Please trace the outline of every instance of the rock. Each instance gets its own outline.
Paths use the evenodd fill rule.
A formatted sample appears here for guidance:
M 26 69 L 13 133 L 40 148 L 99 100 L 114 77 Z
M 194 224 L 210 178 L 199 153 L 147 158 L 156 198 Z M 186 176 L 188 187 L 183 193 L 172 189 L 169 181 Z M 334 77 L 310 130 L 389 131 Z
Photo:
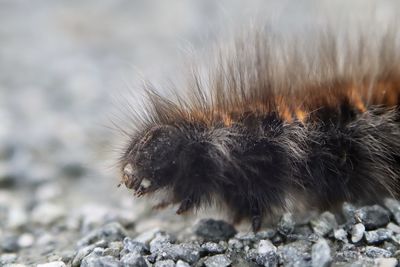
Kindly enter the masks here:
M 107 242 L 117 241 L 122 240 L 127 236 L 127 232 L 126 231 L 119 223 L 115 222 L 106 225 L 100 228 L 96 229 L 92 231 L 80 240 L 77 243 L 79 247 L 80 247 L 92 244 L 100 240 L 104 240 Z
M 268 240 L 261 240 L 258 244 L 255 256 L 255 260 L 257 264 L 264 266 L 273 267 L 278 265 L 278 261 L 277 248 Z
M 369 206 L 363 207 L 357 210 L 356 209 L 355 215 L 354 215 L 357 222 L 363 223 L 366 229 L 369 230 L 378 229 L 376 228 L 382 227 L 388 224 L 390 219 L 390 215 L 388 211 L 378 205 L 372 205 L 374 206 Z
M 256 234 L 256 239 L 272 239 L 276 234 L 276 230 L 270 229 L 266 230 L 264 230 L 257 233 Z
M 5 252 L 17 252 L 20 248 L 18 244 L 18 236 L 14 234 L 7 234 L 2 237 L 0 244 L 0 248 Z
M 389 251 L 388 250 L 373 246 L 367 246 L 365 249 L 365 255 L 366 255 L 371 258 L 387 258 L 392 256 L 392 253 Z
M 131 267 L 129 266 L 136 267 L 147 267 L 147 264 L 145 260 L 140 254 L 133 252 L 134 253 L 129 253 L 123 256 L 120 261 L 123 265 L 124 266 L 126 266 Z
M 219 244 L 211 242 L 207 242 L 201 245 L 201 250 L 207 254 L 221 254 L 225 252 L 225 247 Z
M 161 261 L 157 261 L 154 265 L 154 267 L 175 267 L 175 264 L 173 260 L 163 260 Z
M 149 252 L 149 247 L 145 245 L 146 244 L 130 239 L 132 238 L 126 237 L 125 237 L 123 241 L 124 247 L 126 249 L 130 252 L 134 252 L 143 255 Z
M 95 245 L 90 245 L 79 249 L 75 255 L 72 261 L 72 267 L 76 267 L 80 266 L 82 259 L 91 253 L 94 249 L 97 246 Z
M 27 248 L 32 246 L 34 242 L 34 236 L 32 234 L 28 233 L 23 233 L 18 239 L 18 246 L 21 248 Z
M 235 238 L 233 238 L 228 241 L 228 245 L 229 249 L 234 250 L 241 250 L 244 246 L 244 244 L 239 240 Z
M 316 219 L 311 221 L 311 225 L 315 233 L 319 235 L 320 236 L 325 236 L 338 226 L 336 220 L 335 216 L 332 213 L 328 212 L 324 212 Z
M 353 226 L 350 233 L 351 235 L 351 241 L 354 243 L 360 242 L 363 237 L 365 231 L 365 227 L 362 223 L 358 223 Z
M 331 261 L 332 261 L 330 248 L 326 240 L 322 238 L 317 241 L 317 243 L 312 246 L 312 266 L 315 267 L 325 267 L 330 266 Z
M 354 224 L 355 222 L 354 216 L 356 209 L 357 208 L 353 205 L 347 202 L 344 202 L 342 206 L 342 214 L 344 215 L 347 224 Z
M 366 231 L 364 235 L 366 240 L 368 244 L 375 244 L 380 243 L 387 240 L 390 240 L 393 234 L 394 233 L 390 230 L 384 228 L 380 228 L 382 229 L 379 229 L 371 231 Z
M 180 260 L 182 260 L 189 263 L 189 264 L 193 264 L 194 263 L 200 259 L 200 246 L 195 244 L 190 243 L 186 243 L 174 244 L 166 243 L 156 254 L 162 259 L 170 259 L 175 261 Z
M 156 235 L 161 232 L 158 228 L 143 232 L 143 233 L 134 238 L 135 241 L 146 244 L 147 245 L 149 244 L 151 240 L 153 240 Z
M 118 260 L 111 256 L 99 256 L 101 257 L 93 256 L 86 256 L 82 261 L 81 267 L 120 267 L 122 266 L 119 262 Z
M 65 263 L 61 261 L 56 261 L 52 262 L 43 264 L 38 264 L 37 267 L 66 267 Z
M 399 226 L 400 224 L 400 201 L 394 199 L 388 198 L 387 197 L 384 201 L 384 204 L 387 209 L 391 212 L 395 221 Z
M 299 266 L 303 267 L 311 265 L 311 257 L 310 253 L 311 247 L 311 242 L 304 240 L 299 240 L 294 242 L 280 246 L 278 248 L 278 254 L 280 257 L 280 264 L 287 266 Z
M 347 236 L 347 232 L 342 228 L 334 230 L 334 235 L 335 239 L 343 242 L 346 243 L 348 242 Z
M 187 263 L 181 260 L 178 260 L 175 267 L 189 267 L 191 266 Z
M 209 257 L 204 263 L 205 266 L 208 267 L 226 267 L 232 264 L 231 260 L 228 257 L 222 254 L 219 255 L 217 255 Z
M 13 253 L 3 253 L 5 254 L 0 254 L 0 266 L 7 265 L 5 264 L 10 264 L 16 261 L 18 257 L 17 254 Z
M 290 213 L 285 213 L 281 218 L 278 224 L 277 228 L 278 232 L 285 236 L 290 234 L 294 231 L 295 225 L 295 221 L 292 214 Z
M 391 230 L 393 233 L 400 234 L 400 226 L 394 223 L 390 222 L 387 226 L 386 228 L 389 230 Z
M 398 260 L 395 258 L 379 258 L 375 260 L 375 263 L 376 267 L 396 267 L 398 263 Z
M 151 241 L 149 245 L 150 247 L 150 251 L 152 254 L 157 253 L 161 250 L 164 246 L 169 245 L 174 241 L 172 237 L 168 234 L 164 232 L 159 232 L 159 234 L 158 232 L 152 241 Z
M 105 248 L 102 254 L 102 256 L 111 256 L 117 258 L 120 256 L 120 250 L 113 248 Z
M 195 225 L 194 231 L 197 236 L 201 237 L 207 241 L 214 241 L 227 240 L 232 237 L 236 234 L 236 232 L 235 228 L 231 225 L 221 220 L 205 219 L 204 219 Z
M 57 221 L 61 220 L 65 215 L 65 211 L 64 213 L 65 208 L 55 204 L 49 203 L 44 202 L 34 208 L 31 213 L 31 218 L 32 222 L 41 225 L 49 225 L 53 224 Z

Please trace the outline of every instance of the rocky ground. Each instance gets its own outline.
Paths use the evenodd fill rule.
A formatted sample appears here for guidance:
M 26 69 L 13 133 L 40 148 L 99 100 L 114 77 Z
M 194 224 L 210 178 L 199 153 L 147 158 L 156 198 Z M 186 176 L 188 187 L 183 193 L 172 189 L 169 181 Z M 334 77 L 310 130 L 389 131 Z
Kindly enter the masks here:
M 122 137 L 112 129 L 111 120 L 120 123 L 128 123 L 117 119 L 126 108 L 118 100 L 139 91 L 138 81 L 144 76 L 154 81 L 173 80 L 177 77 L 178 58 L 188 50 L 207 47 L 222 30 L 252 17 L 251 13 L 273 18 L 282 17 L 282 31 L 299 27 L 299 21 L 314 22 L 312 18 L 320 18 L 320 9 L 336 10 L 341 16 L 349 8 L 353 17 L 364 16 L 372 1 L 353 2 L 339 1 L 332 7 L 325 1 L 304 1 L 300 4 L 283 1 L 246 1 L 246 6 L 240 1 L 187 1 L 171 0 L 167 1 L 93 0 L 81 1 L 25 0 L 1 0 L 0 5 L 0 266 L 258 266 L 329 266 L 396 266 L 400 253 L 400 203 L 394 200 L 386 200 L 382 206 L 356 207 L 346 203 L 341 214 L 322 213 L 301 220 L 295 215 L 285 214 L 278 223 L 255 234 L 251 233 L 248 225 L 233 226 L 223 221 L 207 219 L 208 215 L 177 217 L 172 210 L 152 212 L 147 201 L 134 199 L 127 190 L 117 187 L 119 177 L 114 167 L 116 156 L 113 152 Z M 397 1 L 381 1 L 385 3 L 374 7 L 378 19 L 386 18 L 391 14 L 397 14 L 399 7 Z

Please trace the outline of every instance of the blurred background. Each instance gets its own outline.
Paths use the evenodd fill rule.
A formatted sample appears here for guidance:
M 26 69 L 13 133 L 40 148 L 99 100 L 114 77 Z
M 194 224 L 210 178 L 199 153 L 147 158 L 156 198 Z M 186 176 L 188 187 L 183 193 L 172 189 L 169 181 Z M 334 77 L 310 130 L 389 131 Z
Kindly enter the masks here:
M 123 107 L 118 106 L 127 94 L 131 97 L 140 92 L 140 80 L 144 77 L 155 83 L 170 80 L 180 79 L 180 64 L 183 52 L 188 49 L 205 50 L 224 35 L 248 23 L 267 18 L 275 22 L 282 31 L 292 31 L 304 26 L 317 24 L 329 18 L 341 21 L 342 17 L 363 23 L 373 18 L 376 23 L 392 20 L 399 15 L 400 1 L 318 1 L 244 1 L 234 0 L 216 1 L 212 0 L 190 1 L 177 0 L 159 1 L 106 0 L 68 1 L 40 0 L 34 1 L 12 0 L 0 0 L 0 253 L 17 253 L 22 262 L 35 263 L 61 250 L 72 249 L 80 235 L 105 222 L 116 220 L 136 233 L 155 227 L 176 231 L 190 225 L 192 218 L 175 217 L 172 211 L 151 212 L 143 201 L 136 201 L 125 188 L 116 188 L 119 181 L 118 173 L 114 166 L 121 135 L 113 129 L 112 120 L 125 112 Z

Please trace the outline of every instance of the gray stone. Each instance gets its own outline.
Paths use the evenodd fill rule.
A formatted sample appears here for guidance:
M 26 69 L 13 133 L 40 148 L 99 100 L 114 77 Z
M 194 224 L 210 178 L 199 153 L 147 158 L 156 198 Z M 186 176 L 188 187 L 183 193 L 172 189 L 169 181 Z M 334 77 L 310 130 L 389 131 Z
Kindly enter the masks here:
M 347 202 L 344 202 L 342 206 L 342 214 L 343 214 L 345 218 L 347 223 L 350 224 L 354 224 L 355 222 L 354 216 L 356 209 L 357 208 L 353 205 Z
M 145 245 L 146 244 L 130 239 L 132 238 L 126 237 L 125 237 L 123 241 L 124 247 L 126 249 L 130 252 L 135 252 L 142 255 L 149 252 L 149 247 Z
M 100 228 L 94 230 L 78 241 L 78 246 L 80 247 L 92 244 L 100 240 L 104 240 L 107 242 L 118 241 L 122 240 L 127 236 L 127 232 L 126 231 L 119 223 L 115 222 L 106 225 Z
M 257 233 L 256 234 L 256 238 L 259 239 L 272 239 L 276 234 L 276 230 L 270 229 L 266 230 L 264 230 Z
M 228 245 L 229 249 L 236 250 L 241 250 L 244 246 L 244 244 L 239 240 L 235 238 L 233 238 L 228 241 Z
M 338 226 L 335 216 L 330 212 L 323 212 L 318 218 L 311 221 L 311 225 L 315 233 L 319 235 L 320 236 L 325 236 Z
M 278 265 L 278 259 L 277 248 L 268 240 L 261 240 L 258 244 L 257 249 L 255 255 L 255 260 L 257 264 L 264 266 L 273 267 Z
M 205 219 L 203 219 L 196 224 L 194 228 L 194 231 L 197 236 L 201 237 L 207 241 L 214 241 L 227 240 L 232 237 L 236 234 L 236 230 L 235 229 L 232 225 L 225 222 L 221 220 Z
M 97 246 L 93 244 L 79 249 L 74 257 L 72 261 L 72 265 L 73 267 L 77 267 L 80 266 L 82 259 L 91 253 L 94 249 Z
M 12 263 L 16 261 L 17 259 L 17 254 L 13 253 L 5 253 L 0 255 L 0 266 L 4 266 L 3 265 Z
M 280 257 L 280 264 L 283 264 L 285 266 L 296 266 L 303 267 L 311 265 L 311 256 L 310 252 L 311 248 L 311 242 L 304 240 L 300 240 L 287 244 L 278 247 L 278 254 Z
M 66 267 L 65 263 L 61 261 L 54 261 L 56 262 L 51 262 L 42 264 L 38 264 L 37 267 Z
M 232 264 L 231 260 L 225 255 L 221 254 L 219 255 L 217 255 L 209 257 L 206 261 L 205 259 L 204 265 L 207 267 L 226 267 Z
M 285 213 L 281 218 L 278 224 L 277 228 L 278 232 L 282 234 L 283 235 L 287 235 L 291 234 L 294 230 L 295 226 L 295 221 L 292 214 L 290 213 Z
M 102 254 L 102 256 L 112 256 L 116 258 L 119 257 L 120 253 L 120 250 L 113 248 L 105 248 Z
M 400 201 L 394 199 L 388 198 L 387 197 L 384 201 L 384 204 L 387 209 L 391 212 L 395 221 L 399 226 L 400 224 Z
M 159 250 L 158 250 L 156 254 L 162 259 L 171 259 L 175 261 L 180 260 L 182 260 L 191 264 L 199 260 L 200 258 L 200 250 L 201 250 L 200 246 L 196 244 L 188 243 L 173 244 L 167 243 Z
M 175 267 L 189 267 L 191 266 L 187 263 L 181 260 L 178 260 Z
M 365 226 L 361 223 L 359 223 L 354 225 L 353 226 L 350 233 L 351 235 L 351 241 L 354 243 L 360 242 L 363 237 L 365 230 Z
M 18 243 L 18 239 L 19 237 L 15 234 L 5 234 L 1 240 L 0 244 L 0 248 L 5 252 L 17 252 L 20 248 Z
M 363 207 L 357 210 L 356 209 L 355 215 L 354 215 L 357 222 L 363 223 L 366 229 L 369 230 L 377 229 L 377 228 L 385 226 L 389 223 L 390 215 L 390 213 L 379 205 L 372 205 L 374 206 L 369 206 Z
M 366 255 L 371 258 L 387 258 L 392 256 L 392 253 L 389 251 L 388 250 L 373 246 L 367 246 L 365 249 L 365 255 Z
M 123 256 L 120 261 L 123 265 L 125 267 L 147 267 L 147 264 L 145 260 L 140 254 L 133 252 L 134 253 L 129 253 Z
M 335 239 L 346 243 L 348 242 L 347 236 L 348 234 L 343 228 L 339 228 L 339 229 L 334 230 L 334 235 Z
M 400 226 L 394 223 L 390 222 L 387 226 L 386 228 L 389 230 L 391 230 L 393 233 L 400 234 Z
M 366 240 L 368 244 L 375 244 L 380 243 L 387 240 L 390 240 L 393 234 L 394 233 L 390 230 L 384 228 L 380 228 L 382 229 L 379 229 L 371 231 L 367 231 L 364 233 L 365 239 Z
M 160 260 L 162 261 L 157 261 L 154 265 L 154 267 L 175 267 L 175 262 L 172 260 Z
M 155 236 L 153 240 L 151 241 L 149 245 L 150 247 L 150 251 L 152 254 L 156 253 L 160 250 L 165 246 L 171 244 L 174 240 L 170 235 L 164 232 L 158 232 Z
M 379 258 L 375 260 L 375 263 L 376 267 L 396 267 L 398 263 L 398 260 L 395 258 Z
M 312 247 L 312 266 L 315 267 L 325 267 L 329 266 L 332 260 L 330 247 L 325 239 L 321 238 Z
M 201 245 L 201 247 L 202 251 L 208 254 L 221 254 L 225 252 L 225 247 L 219 244 L 212 242 L 207 242 Z
M 101 257 L 93 256 L 89 255 L 82 260 L 80 267 L 122 267 L 122 264 L 115 258 L 111 256 L 99 256 Z
M 33 222 L 40 225 L 51 225 L 65 217 L 65 210 L 62 206 L 51 203 L 48 203 L 44 202 L 34 208 L 31 213 L 31 217 L 32 222 Z

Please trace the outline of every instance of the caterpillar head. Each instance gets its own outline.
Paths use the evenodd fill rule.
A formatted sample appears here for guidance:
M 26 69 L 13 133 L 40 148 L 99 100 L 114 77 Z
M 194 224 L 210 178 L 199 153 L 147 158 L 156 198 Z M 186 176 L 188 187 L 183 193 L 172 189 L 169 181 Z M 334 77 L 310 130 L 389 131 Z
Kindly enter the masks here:
M 198 129 L 168 125 L 154 126 L 133 138 L 127 150 L 123 156 L 121 165 L 123 180 L 126 187 L 135 191 L 135 195 L 139 197 L 148 194 L 154 193 L 162 189 L 166 189 L 169 194 L 171 199 L 163 200 L 161 204 L 170 204 L 181 203 L 176 213 L 180 214 L 194 207 L 198 207 L 205 198 L 209 198 L 210 177 L 215 174 L 216 166 L 210 154 L 210 144 L 204 137 L 203 131 Z

